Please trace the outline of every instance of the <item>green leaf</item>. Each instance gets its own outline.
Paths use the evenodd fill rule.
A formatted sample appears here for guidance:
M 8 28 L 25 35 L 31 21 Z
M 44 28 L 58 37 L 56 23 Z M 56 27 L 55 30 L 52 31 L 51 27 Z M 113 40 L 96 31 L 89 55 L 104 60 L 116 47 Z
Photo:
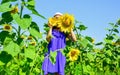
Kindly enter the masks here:
M 11 41 L 8 45 L 4 47 L 4 49 L 7 53 L 13 55 L 11 56 L 16 56 L 20 51 L 20 47 L 15 43 L 12 41 Z
M 50 60 L 52 64 L 55 64 L 56 63 L 56 59 L 57 51 L 52 52 L 51 50 L 50 53 Z
M 0 41 L 3 43 L 5 39 L 9 34 L 10 33 L 6 31 L 2 31 L 1 33 L 0 31 Z
M 94 45 L 99 45 L 103 44 L 103 42 L 99 42 Z
M 34 6 L 35 5 L 35 1 L 33 0 L 31 0 L 26 3 L 29 5 Z
M 6 12 L 11 10 L 13 8 L 9 8 L 10 4 L 10 2 L 6 2 L 8 3 L 4 3 L 0 5 L 0 12 Z
M 105 75 L 111 75 L 110 71 L 108 70 L 106 70 L 105 73 Z
M 82 65 L 80 63 L 76 65 L 75 68 L 75 74 L 77 75 L 81 74 L 82 70 Z
M 13 19 L 10 12 L 4 12 L 6 13 L 2 13 L 2 20 L 0 20 L 4 23 L 8 23 L 12 21 Z
M 120 32 L 116 29 L 112 30 L 117 33 L 118 33 Z
M 120 17 L 117 22 L 118 25 L 120 25 Z
M 112 54 L 111 50 L 107 50 L 106 53 L 110 56 L 112 56 Z
M 111 62 L 110 58 L 107 58 L 105 59 L 108 64 Z
M 41 33 L 36 30 L 32 28 L 30 29 L 29 30 L 30 34 L 35 37 L 42 38 L 42 33 Z
M 14 14 L 13 17 L 13 18 L 18 24 L 22 29 L 26 29 L 30 26 L 32 19 L 29 15 L 25 14 L 27 15 L 24 15 L 24 16 L 21 20 L 20 17 L 18 14 Z
M 4 42 L 4 46 L 10 45 L 8 44 L 13 40 L 9 37 L 6 37 Z
M 87 47 L 88 41 L 87 39 L 83 38 L 83 40 L 82 38 L 80 42 L 79 40 L 79 42 L 84 48 Z
M 84 37 L 91 42 L 92 42 L 92 38 L 88 36 Z
M 46 18 L 37 12 L 33 6 L 29 5 L 26 7 L 33 12 L 31 13 L 34 14 L 41 17 L 41 18 L 46 19 Z
M 19 73 L 21 75 L 26 75 L 26 72 L 24 72 L 23 73 L 22 68 L 20 68 Z
M 31 48 L 29 46 L 26 50 L 25 48 L 25 57 L 32 59 L 36 58 L 35 57 L 35 47 Z
M 87 67 L 86 65 L 83 65 L 83 72 L 86 73 L 88 72 Z
M 65 56 L 65 53 L 63 49 L 60 50 L 63 55 Z
M 30 27 L 33 28 L 39 32 L 40 32 L 39 27 L 35 22 L 31 22 L 31 23 Z
M 80 31 L 85 30 L 88 28 L 84 26 L 86 25 L 79 25 L 78 29 L 80 29 Z
M 1 52 L 0 53 L 0 61 L 6 64 L 10 61 L 11 61 L 12 57 L 11 55 L 4 51 L 3 51 Z
M 94 61 L 94 57 L 91 53 L 87 53 L 87 57 L 88 57 L 90 61 Z
M 112 43 L 112 40 L 104 38 L 106 39 L 103 40 L 107 43 Z
M 12 1 L 10 2 L 18 1 L 16 0 L 2 0 L 1 4 L 8 2 L 9 2 Z
M 0 66 L 6 65 L 5 64 L 5 62 L 4 64 L 1 60 L 0 62 Z

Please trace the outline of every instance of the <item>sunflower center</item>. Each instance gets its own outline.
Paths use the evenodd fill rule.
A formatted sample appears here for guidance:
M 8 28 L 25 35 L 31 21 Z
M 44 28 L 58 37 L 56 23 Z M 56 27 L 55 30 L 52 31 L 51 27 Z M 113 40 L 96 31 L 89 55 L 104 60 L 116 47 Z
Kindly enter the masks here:
M 74 51 L 71 52 L 71 57 L 75 56 L 76 52 Z
M 10 30 L 10 26 L 5 26 L 5 28 L 6 30 Z

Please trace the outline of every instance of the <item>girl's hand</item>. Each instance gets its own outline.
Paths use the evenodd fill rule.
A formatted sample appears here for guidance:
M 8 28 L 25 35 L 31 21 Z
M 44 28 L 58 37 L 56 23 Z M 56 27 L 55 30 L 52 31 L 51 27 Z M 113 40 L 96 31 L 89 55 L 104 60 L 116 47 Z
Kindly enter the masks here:
M 69 35 L 71 36 L 71 38 L 73 41 L 77 41 L 76 35 L 74 33 L 72 28 Z
M 51 29 L 53 26 L 49 23 L 48 24 L 48 25 Z

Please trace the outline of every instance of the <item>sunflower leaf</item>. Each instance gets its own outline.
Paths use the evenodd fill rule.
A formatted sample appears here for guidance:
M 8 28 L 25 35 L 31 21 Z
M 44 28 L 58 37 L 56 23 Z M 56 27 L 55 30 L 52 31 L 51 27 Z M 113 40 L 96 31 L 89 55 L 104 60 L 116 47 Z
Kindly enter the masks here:
M 56 62 L 56 58 L 57 52 L 56 51 L 52 52 L 51 50 L 50 55 L 50 60 L 52 64 L 55 64 Z
M 32 29 L 29 29 L 30 34 L 35 37 L 42 38 L 42 33 L 40 33 L 36 30 L 34 28 L 30 28 Z
M 0 12 L 6 12 L 11 10 L 11 8 L 9 8 L 10 4 L 10 2 L 6 2 L 8 3 L 4 3 L 0 5 Z
M 34 59 L 35 55 L 35 48 L 33 46 L 32 48 L 30 47 L 26 49 L 25 50 L 25 57 L 32 59 Z
M 20 47 L 15 43 L 12 41 L 5 47 L 4 46 L 4 50 L 7 52 L 9 52 L 7 53 L 13 55 L 11 56 L 16 56 L 20 51 Z
M 44 19 L 47 19 L 36 11 L 38 10 L 35 10 L 35 7 L 31 5 L 29 5 L 25 7 L 29 8 L 28 9 L 32 11 L 32 14 L 39 16 Z
M 25 29 L 29 27 L 31 23 L 32 19 L 29 15 L 25 14 L 27 15 L 24 15 L 24 18 L 20 19 L 20 16 L 18 14 L 14 14 L 13 17 L 14 19 L 22 29 Z
M 64 50 L 60 50 L 63 55 L 65 56 L 65 54 Z

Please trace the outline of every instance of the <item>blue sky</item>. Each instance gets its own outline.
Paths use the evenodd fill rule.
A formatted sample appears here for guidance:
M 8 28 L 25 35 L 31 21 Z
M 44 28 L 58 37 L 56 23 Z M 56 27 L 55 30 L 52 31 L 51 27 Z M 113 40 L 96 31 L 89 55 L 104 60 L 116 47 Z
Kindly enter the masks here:
M 73 14 L 75 17 L 75 19 L 81 22 L 86 26 L 88 27 L 87 30 L 83 31 L 82 34 L 82 35 L 86 36 L 87 35 L 92 37 L 95 38 L 96 43 L 97 42 L 103 41 L 103 39 L 105 36 L 107 32 L 105 29 L 109 27 L 111 27 L 107 24 L 111 22 L 115 23 L 118 19 L 119 17 L 120 19 L 120 0 L 35 0 L 36 2 L 36 3 L 35 7 L 38 12 L 42 15 L 47 18 L 46 20 L 43 19 L 37 16 L 33 15 L 32 14 L 33 20 L 34 21 L 39 25 L 41 31 L 43 32 L 43 26 L 46 21 L 47 24 L 47 21 L 48 18 L 53 16 L 55 12 L 68 13 Z M 24 12 L 25 13 L 30 14 L 28 13 L 32 13 L 31 12 L 25 9 Z M 120 32 L 120 27 L 119 30 Z
M 102 41 L 105 36 L 105 35 L 107 32 L 105 29 L 109 27 L 111 27 L 107 24 L 111 22 L 115 23 L 118 19 L 119 17 L 120 19 L 120 8 L 119 10 L 120 4 L 120 0 L 36 0 L 36 10 L 41 14 L 47 18 L 51 17 L 53 16 L 55 12 L 68 13 L 73 14 L 77 20 L 81 22 L 86 26 L 89 28 L 81 33 L 83 34 L 81 35 L 87 35 L 92 37 L 95 38 L 96 42 Z M 38 24 L 40 27 L 41 31 L 43 31 L 43 24 L 48 21 L 46 20 L 44 20 L 38 17 L 34 17 L 33 21 L 34 19 Z

